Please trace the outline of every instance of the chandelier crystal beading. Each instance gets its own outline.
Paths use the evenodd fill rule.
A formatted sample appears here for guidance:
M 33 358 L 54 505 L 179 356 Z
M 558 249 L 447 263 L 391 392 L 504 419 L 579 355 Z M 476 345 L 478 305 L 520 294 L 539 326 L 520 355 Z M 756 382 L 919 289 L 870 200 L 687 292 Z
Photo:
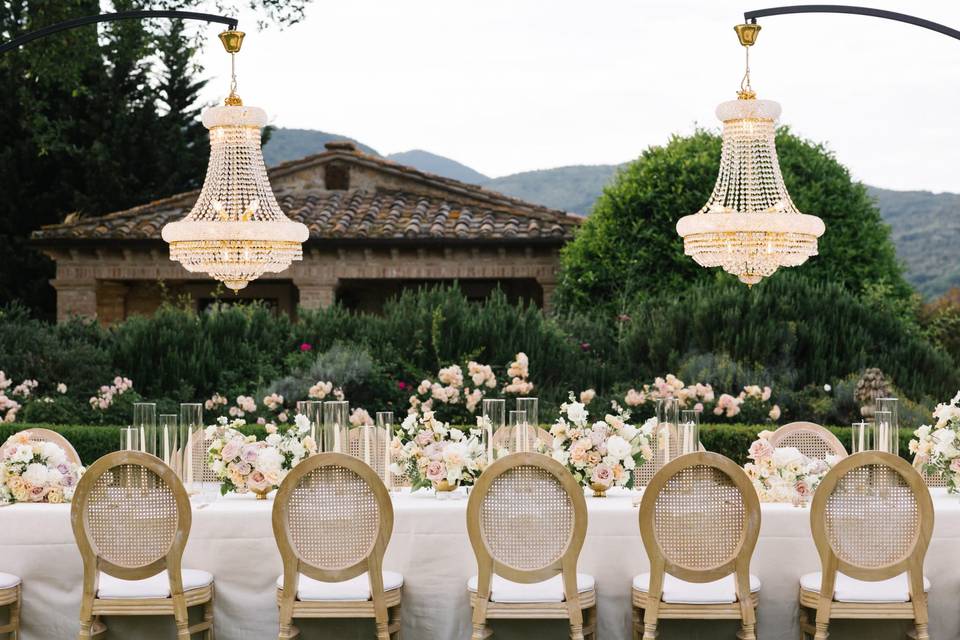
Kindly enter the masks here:
M 211 151 L 205 180 L 198 199 L 190 213 L 182 220 L 167 224 L 162 231 L 162 238 L 169 243 L 171 260 L 178 261 L 189 271 L 207 273 L 236 292 L 266 273 L 282 272 L 294 261 L 302 259 L 301 245 L 310 236 L 307 226 L 289 219 L 279 207 L 268 180 L 261 149 L 261 130 L 267 123 L 266 113 L 261 108 L 244 106 L 234 90 L 236 82 L 232 82 L 230 95 L 223 105 L 207 109 L 202 116 L 203 125 L 209 129 Z
M 781 112 L 780 105 L 774 101 L 757 99 L 749 84 L 749 64 L 738 99 L 721 103 L 715 113 L 723 123 L 721 157 L 719 175 L 709 200 L 698 213 L 682 217 L 677 224 L 677 232 L 684 240 L 684 251 L 701 266 L 722 268 L 750 286 L 773 274 L 781 267 L 799 266 L 818 253 L 818 239 L 826 229 L 821 218 L 800 212 L 793 203 L 783 181 L 775 145 L 776 122 Z

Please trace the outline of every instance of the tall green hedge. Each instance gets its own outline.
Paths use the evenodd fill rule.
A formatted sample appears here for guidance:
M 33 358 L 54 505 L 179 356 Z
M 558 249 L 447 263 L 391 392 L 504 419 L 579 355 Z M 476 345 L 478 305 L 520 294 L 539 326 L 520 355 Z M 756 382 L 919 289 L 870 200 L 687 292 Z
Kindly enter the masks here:
M 13 433 L 32 428 L 46 428 L 59 432 L 73 444 L 85 465 L 89 465 L 103 455 L 118 450 L 120 441 L 120 426 L 89 426 L 34 424 L 20 424 L 0 424 L 0 442 L 6 441 Z M 703 425 L 701 429 L 701 442 L 707 450 L 723 454 L 741 465 L 747 461 L 746 455 L 750 445 L 756 438 L 759 432 L 770 427 L 763 425 Z M 900 456 L 909 461 L 908 444 L 912 434 L 907 430 L 901 430 Z M 847 447 L 850 441 L 850 427 L 828 427 Z M 266 435 L 263 427 L 251 425 L 242 430 L 248 434 L 256 434 L 260 439 Z

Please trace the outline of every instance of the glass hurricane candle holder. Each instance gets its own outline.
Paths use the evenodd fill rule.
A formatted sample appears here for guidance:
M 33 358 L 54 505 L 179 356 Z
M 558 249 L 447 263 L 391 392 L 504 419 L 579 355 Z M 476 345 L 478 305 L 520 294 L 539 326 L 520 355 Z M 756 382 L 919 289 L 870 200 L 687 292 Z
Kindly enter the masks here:
M 306 417 L 309 422 L 310 426 L 309 434 L 320 447 L 320 440 L 319 436 L 322 432 L 323 428 L 323 402 L 315 400 L 297 401 L 297 413 Z
M 181 403 L 180 408 L 179 434 L 180 470 L 180 477 L 188 493 L 193 494 L 198 493 L 201 487 L 207 462 L 207 447 L 205 441 L 203 418 L 203 405 L 199 403 Z
M 349 453 L 347 444 L 349 436 L 349 401 L 328 401 L 323 403 L 323 452 Z
M 898 430 L 894 425 L 892 412 L 877 410 L 874 416 L 873 440 L 874 448 L 877 450 L 898 455 L 899 449 L 899 437 Z
M 506 411 L 505 407 L 506 401 L 503 399 L 484 399 L 482 402 L 482 437 L 484 441 L 488 464 L 492 462 L 498 454 L 495 437 L 498 432 L 505 428 L 506 420 Z
M 157 455 L 156 414 L 156 403 L 134 403 L 133 408 L 133 419 L 132 426 L 140 430 L 139 440 L 141 451 L 153 455 Z
M 176 469 L 178 465 L 176 458 L 178 439 L 178 419 L 176 414 L 161 414 L 159 418 L 158 439 L 159 437 L 158 449 L 159 457 L 168 465 Z
M 880 450 L 886 451 L 895 455 L 899 455 L 899 423 L 898 398 L 887 397 L 885 398 L 877 398 L 875 402 L 875 406 L 878 413 L 884 412 L 889 414 L 888 422 L 889 426 L 884 443 L 885 448 Z
M 678 429 L 679 441 L 679 453 L 682 455 L 699 451 L 699 412 L 692 410 L 683 410 L 680 414 L 680 419 Z
M 665 465 L 677 456 L 679 448 L 678 426 L 679 420 L 679 404 L 676 398 L 664 398 L 657 403 L 656 447 L 654 453 L 658 467 Z
M 376 412 L 376 432 L 378 442 L 382 442 L 382 451 L 378 451 L 375 455 L 381 456 L 383 461 L 383 470 L 382 477 L 386 486 L 389 491 L 394 489 L 394 480 L 391 466 L 393 462 L 392 457 L 392 443 L 394 436 L 394 416 L 393 412 Z
M 534 430 L 539 426 L 539 416 L 538 412 L 539 404 L 538 398 L 534 397 L 522 397 L 517 399 L 516 410 L 525 412 L 527 425 Z
M 523 452 L 527 451 L 528 445 L 528 421 L 526 411 L 521 410 L 509 411 L 509 419 L 510 429 L 508 441 L 511 453 Z
M 869 423 L 861 421 L 852 423 L 851 428 L 851 453 L 860 453 L 871 449 L 871 431 Z
M 120 442 L 119 451 L 141 451 L 140 438 L 140 429 L 136 427 L 122 427 L 120 430 Z

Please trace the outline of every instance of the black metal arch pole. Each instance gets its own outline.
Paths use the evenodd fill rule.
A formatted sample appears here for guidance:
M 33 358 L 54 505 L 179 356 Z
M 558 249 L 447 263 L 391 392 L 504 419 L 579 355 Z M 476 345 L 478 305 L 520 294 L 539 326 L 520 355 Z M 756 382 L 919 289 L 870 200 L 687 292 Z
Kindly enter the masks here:
M 828 13 L 860 15 L 898 21 L 934 31 L 955 39 L 960 40 L 960 31 L 928 20 L 906 14 L 866 7 L 839 5 L 793 5 L 744 12 L 744 20 L 749 23 L 756 23 L 758 18 L 781 15 L 808 13 Z
M 50 25 L 23 35 L 0 45 L 1 54 L 38 39 L 43 38 L 55 33 L 90 24 L 123 20 L 142 20 L 154 18 L 162 18 L 192 20 L 221 23 L 227 25 L 228 30 L 235 30 L 238 23 L 237 18 L 190 11 L 139 10 L 96 15 L 77 18 Z

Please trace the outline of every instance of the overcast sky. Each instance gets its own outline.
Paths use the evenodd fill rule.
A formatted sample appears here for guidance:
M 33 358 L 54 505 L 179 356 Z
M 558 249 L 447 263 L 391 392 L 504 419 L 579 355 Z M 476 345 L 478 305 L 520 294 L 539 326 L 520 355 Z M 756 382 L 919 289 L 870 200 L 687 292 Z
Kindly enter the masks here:
M 282 31 L 256 32 L 254 15 L 240 14 L 248 38 L 238 59 L 239 91 L 246 103 L 266 108 L 275 126 L 317 129 L 351 136 L 384 153 L 420 148 L 455 159 L 491 176 L 575 164 L 619 163 L 636 157 L 647 146 L 664 143 L 672 133 L 690 133 L 697 124 L 716 128 L 715 104 L 734 97 L 743 71 L 743 52 L 732 29 L 744 10 L 789 4 L 786 0 L 362 0 L 339 2 L 318 0 L 309 7 L 306 21 Z M 960 90 L 960 41 L 909 25 L 867 17 L 819 14 L 772 17 L 759 20 L 763 28 L 751 57 L 753 85 L 759 97 L 777 100 L 783 107 L 782 121 L 807 138 L 826 143 L 859 180 L 886 188 L 960 191 L 960 130 L 957 107 Z M 870 0 L 869 5 L 913 14 L 960 28 L 960 2 Z M 211 81 L 205 97 L 219 100 L 227 91 L 228 57 L 217 44 L 207 47 L 202 59 Z

